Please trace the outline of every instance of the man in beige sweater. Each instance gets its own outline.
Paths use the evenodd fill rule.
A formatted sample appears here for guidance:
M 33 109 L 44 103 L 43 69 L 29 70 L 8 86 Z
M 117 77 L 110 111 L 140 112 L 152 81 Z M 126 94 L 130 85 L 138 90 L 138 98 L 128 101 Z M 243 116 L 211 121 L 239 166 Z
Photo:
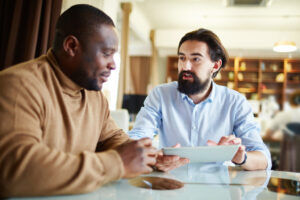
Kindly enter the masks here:
M 120 129 L 116 125 L 110 116 L 108 102 L 100 91 L 103 83 L 108 80 L 111 70 L 115 70 L 115 63 L 113 57 L 118 47 L 118 40 L 113 21 L 103 12 L 93 7 L 86 5 L 76 5 L 69 9 L 60 16 L 56 26 L 55 40 L 52 48 L 44 55 L 36 59 L 8 68 L 0 73 L 0 196 L 29 196 L 70 194 L 90 192 L 111 181 L 132 177 L 145 173 L 150 173 L 156 162 L 157 150 L 151 146 L 151 139 L 145 139 L 133 141 Z M 101 152 L 95 152 L 96 148 Z

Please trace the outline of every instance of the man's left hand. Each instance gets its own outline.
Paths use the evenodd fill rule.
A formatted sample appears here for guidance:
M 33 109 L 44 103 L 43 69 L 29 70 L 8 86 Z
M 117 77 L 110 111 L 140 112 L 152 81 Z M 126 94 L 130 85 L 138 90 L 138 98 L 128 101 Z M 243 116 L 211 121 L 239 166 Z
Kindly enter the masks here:
M 240 138 L 236 138 L 234 135 L 230 135 L 228 136 L 223 136 L 218 143 L 214 142 L 215 141 L 209 140 L 207 142 L 208 146 L 223 145 L 236 145 L 241 144 L 241 139 Z M 244 161 L 245 157 L 245 147 L 244 145 L 240 145 L 240 146 L 237 151 L 235 155 L 232 160 L 233 162 L 238 163 L 242 163 Z

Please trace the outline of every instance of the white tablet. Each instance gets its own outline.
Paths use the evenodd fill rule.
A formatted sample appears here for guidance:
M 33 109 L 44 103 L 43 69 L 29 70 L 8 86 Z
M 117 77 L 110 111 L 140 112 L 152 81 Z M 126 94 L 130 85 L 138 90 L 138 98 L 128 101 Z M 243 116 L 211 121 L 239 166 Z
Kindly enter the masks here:
M 167 155 L 178 155 L 178 156 L 190 159 L 191 164 L 192 163 L 201 162 L 220 162 L 232 160 L 240 145 L 222 145 L 218 146 L 209 146 L 189 147 L 184 147 L 176 148 L 170 147 L 164 148 L 162 149 L 164 154 Z

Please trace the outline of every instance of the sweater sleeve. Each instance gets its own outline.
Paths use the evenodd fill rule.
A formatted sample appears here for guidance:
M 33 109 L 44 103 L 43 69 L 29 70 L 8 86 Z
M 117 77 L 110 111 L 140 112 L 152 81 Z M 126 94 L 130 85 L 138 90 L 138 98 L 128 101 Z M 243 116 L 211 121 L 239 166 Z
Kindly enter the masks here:
M 129 139 L 129 137 L 123 130 L 119 128 L 112 118 L 110 114 L 109 108 L 107 100 L 103 96 L 103 101 L 105 105 L 104 108 L 108 108 L 104 111 L 105 113 L 104 121 L 99 140 L 96 151 L 103 151 L 105 150 L 114 148 L 120 145 L 131 141 L 131 139 Z
M 37 92 L 32 92 L 32 85 L 26 87 L 26 81 L 22 82 L 18 79 L 0 75 L 0 196 L 4 197 L 13 196 L 34 196 L 82 193 L 89 192 L 96 189 L 105 183 L 122 178 L 124 171 L 122 161 L 118 153 L 114 150 L 109 150 L 97 153 L 86 151 L 75 154 L 64 152 L 54 148 L 49 148 L 43 141 L 43 122 L 40 116 L 44 115 L 42 107 L 46 103 L 42 101 L 41 95 L 36 95 Z M 54 134 L 59 136 L 59 132 Z

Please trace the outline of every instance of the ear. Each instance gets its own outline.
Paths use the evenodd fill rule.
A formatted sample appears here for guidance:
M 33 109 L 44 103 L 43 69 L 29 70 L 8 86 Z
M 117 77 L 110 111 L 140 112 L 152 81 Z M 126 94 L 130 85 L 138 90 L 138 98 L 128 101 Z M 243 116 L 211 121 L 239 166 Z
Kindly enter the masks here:
M 78 53 L 80 46 L 79 40 L 74 36 L 72 35 L 70 35 L 66 37 L 63 43 L 63 48 L 67 55 L 71 56 L 72 57 L 73 57 Z
M 220 58 L 218 61 L 214 62 L 214 65 L 212 69 L 212 74 L 218 71 L 219 69 L 222 65 L 222 61 Z

